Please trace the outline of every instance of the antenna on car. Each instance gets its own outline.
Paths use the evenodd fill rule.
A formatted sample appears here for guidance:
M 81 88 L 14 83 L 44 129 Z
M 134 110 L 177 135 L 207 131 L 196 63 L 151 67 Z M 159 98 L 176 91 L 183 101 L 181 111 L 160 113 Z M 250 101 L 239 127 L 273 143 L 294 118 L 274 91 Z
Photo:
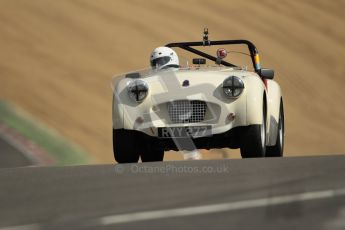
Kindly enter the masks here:
M 208 29 L 209 28 L 204 28 L 203 39 L 203 46 L 210 46 L 210 41 L 208 37 L 209 34 Z

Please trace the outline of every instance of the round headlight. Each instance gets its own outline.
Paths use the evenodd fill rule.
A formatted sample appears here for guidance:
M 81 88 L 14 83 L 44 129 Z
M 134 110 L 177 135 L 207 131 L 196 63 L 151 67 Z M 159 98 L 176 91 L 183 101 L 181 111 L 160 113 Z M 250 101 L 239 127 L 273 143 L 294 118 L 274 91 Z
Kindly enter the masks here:
M 143 101 L 146 97 L 148 93 L 148 87 L 147 83 L 141 80 L 136 80 L 129 82 L 129 83 L 127 87 L 129 96 L 129 97 L 133 99 L 134 101 L 139 102 Z
M 223 91 L 227 97 L 231 98 L 235 98 L 239 96 L 243 92 L 244 86 L 244 84 L 242 80 L 238 77 L 234 76 L 231 76 L 224 80 L 222 87 L 223 89 Z

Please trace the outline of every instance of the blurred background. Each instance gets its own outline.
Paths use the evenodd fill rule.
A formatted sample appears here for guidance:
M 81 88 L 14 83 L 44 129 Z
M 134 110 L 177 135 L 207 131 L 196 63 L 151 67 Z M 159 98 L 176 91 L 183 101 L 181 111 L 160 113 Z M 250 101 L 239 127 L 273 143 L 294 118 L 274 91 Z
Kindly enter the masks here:
M 211 40 L 232 39 L 247 39 L 255 43 L 260 52 L 263 67 L 276 69 L 276 79 L 282 87 L 285 101 L 286 133 L 285 156 L 331 154 L 345 153 L 345 98 L 343 90 L 345 86 L 345 25 L 345 0 L 240 0 L 187 0 L 181 1 L 143 0 L 61 0 L 57 1 L 35 0 L 0 0 L 0 121 L 3 125 L 1 131 L 5 137 L 18 136 L 30 140 L 29 145 L 37 145 L 41 152 L 53 152 L 52 158 L 45 161 L 52 163 L 56 157 L 61 164 L 80 163 L 114 163 L 112 151 L 112 130 L 111 107 L 112 99 L 111 80 L 113 76 L 125 72 L 149 67 L 149 54 L 156 47 L 171 42 L 201 40 L 203 28 L 208 26 Z M 239 157 L 239 151 L 213 150 L 203 152 L 205 158 Z M 176 153 L 167 153 L 166 160 L 182 159 L 181 155 Z

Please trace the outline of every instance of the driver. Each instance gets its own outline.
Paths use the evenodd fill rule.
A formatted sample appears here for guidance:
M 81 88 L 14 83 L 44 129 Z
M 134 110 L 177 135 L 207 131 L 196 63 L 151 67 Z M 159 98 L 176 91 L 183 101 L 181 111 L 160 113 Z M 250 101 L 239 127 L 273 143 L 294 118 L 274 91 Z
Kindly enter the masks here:
M 150 62 L 152 69 L 161 70 L 161 69 L 174 68 L 179 68 L 179 59 L 176 53 L 173 49 L 166 47 L 159 47 L 155 49 L 154 49 L 150 57 Z

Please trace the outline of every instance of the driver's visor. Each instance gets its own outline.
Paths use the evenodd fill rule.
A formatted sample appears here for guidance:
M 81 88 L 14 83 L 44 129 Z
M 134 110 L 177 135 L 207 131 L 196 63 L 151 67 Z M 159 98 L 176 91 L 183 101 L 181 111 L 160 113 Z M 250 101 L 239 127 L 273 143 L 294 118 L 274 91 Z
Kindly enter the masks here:
M 156 68 L 164 65 L 170 62 L 171 61 L 171 57 L 167 56 L 163 56 L 165 57 L 160 57 L 155 59 L 151 61 L 151 66 L 152 68 Z

